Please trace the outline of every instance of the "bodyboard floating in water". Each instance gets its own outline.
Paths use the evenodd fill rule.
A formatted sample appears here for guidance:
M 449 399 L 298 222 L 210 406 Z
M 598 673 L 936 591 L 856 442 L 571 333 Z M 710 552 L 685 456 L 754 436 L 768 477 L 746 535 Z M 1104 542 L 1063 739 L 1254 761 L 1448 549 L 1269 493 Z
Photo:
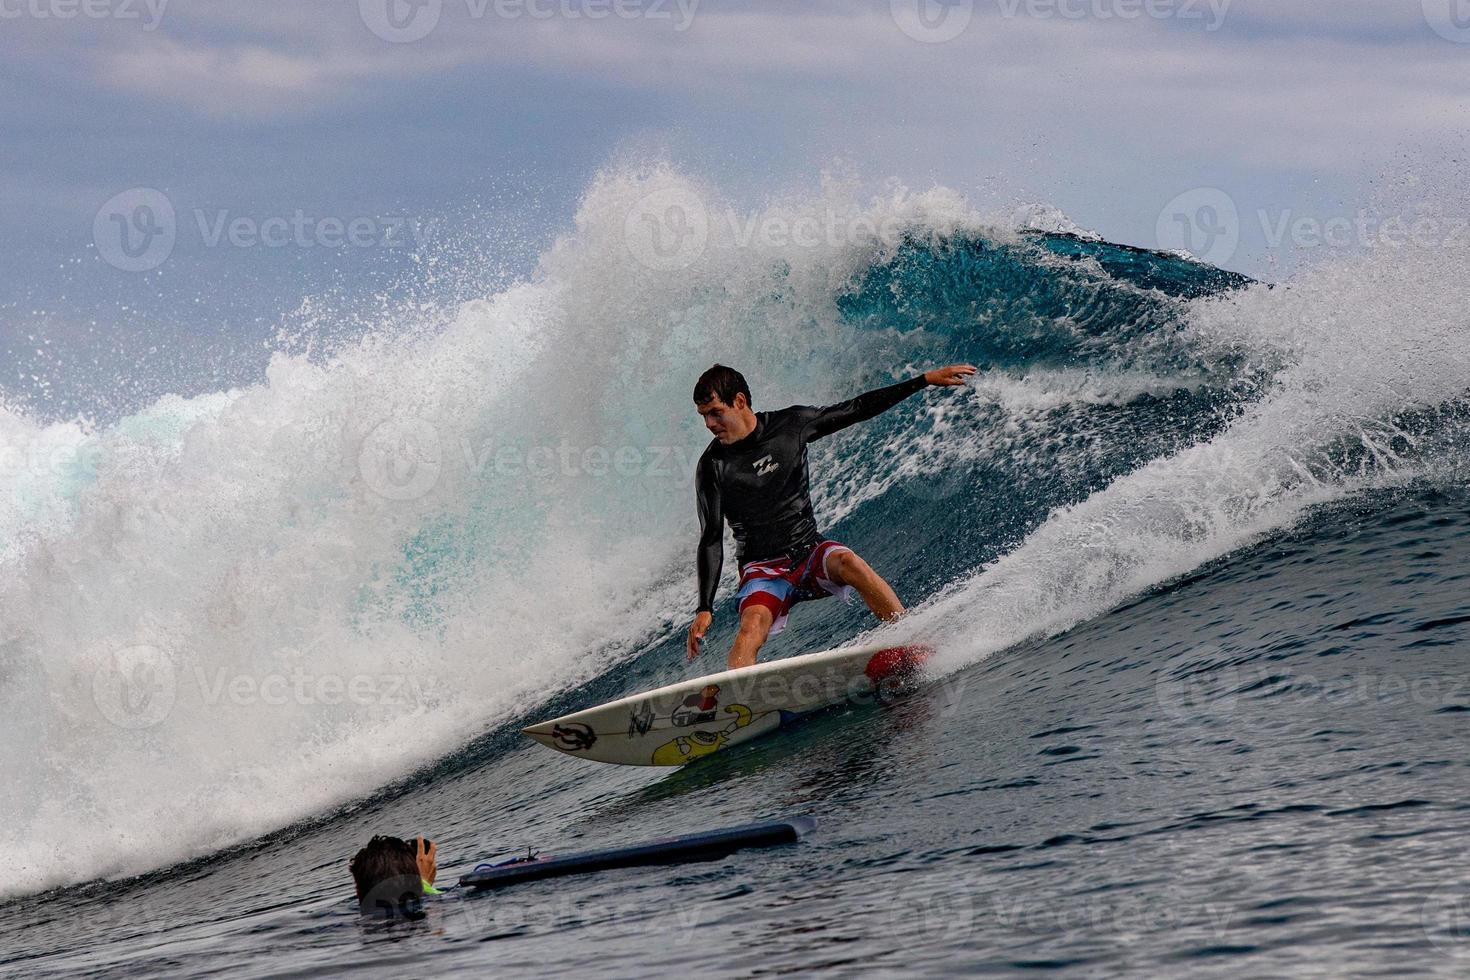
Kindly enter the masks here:
M 797 816 L 778 821 L 757 823 L 669 838 L 628 847 L 605 849 L 479 868 L 459 878 L 459 884 L 477 890 L 495 889 L 525 882 L 621 868 L 718 860 L 740 849 L 793 843 L 815 827 L 812 818 Z

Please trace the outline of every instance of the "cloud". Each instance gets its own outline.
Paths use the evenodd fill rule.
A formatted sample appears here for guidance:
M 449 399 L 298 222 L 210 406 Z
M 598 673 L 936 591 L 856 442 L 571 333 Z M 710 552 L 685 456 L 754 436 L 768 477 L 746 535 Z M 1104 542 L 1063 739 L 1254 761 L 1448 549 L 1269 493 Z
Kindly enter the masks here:
M 255 45 L 219 47 L 186 44 L 165 37 L 100 55 L 96 68 L 99 81 L 115 90 L 186 105 L 203 113 L 265 115 L 307 103 L 321 103 L 334 98 L 352 74 L 352 66 L 321 57 L 292 55 Z
M 801 103 L 828 95 L 823 86 L 847 84 L 878 110 L 943 117 L 976 98 L 1008 101 L 1009 112 L 1034 115 L 1038 100 L 1053 100 L 1048 110 L 1070 116 L 1128 119 L 1159 110 L 1223 123 L 1232 134 L 1266 133 L 1269 157 L 1285 163 L 1294 134 L 1303 165 L 1331 164 L 1313 135 L 1364 123 L 1396 132 L 1444 123 L 1454 98 L 1466 95 L 1466 49 L 1434 38 L 1417 6 L 1343 0 L 1328 18 L 1309 0 L 1199 2 L 1200 19 L 1119 18 L 1111 11 L 1125 0 L 981 0 L 967 29 L 947 44 L 922 44 L 900 30 L 887 3 L 722 6 L 665 4 L 622 7 L 601 0 L 437 0 L 435 28 L 414 43 L 391 44 L 370 31 L 356 3 L 324 2 L 254 5 L 246 12 L 235 3 L 206 1 L 168 9 L 157 31 L 92 28 L 93 42 L 79 57 L 100 86 L 112 92 L 179 105 L 210 116 L 292 117 L 329 108 L 375 86 L 428 85 L 460 69 L 484 72 L 488 83 L 509 69 L 567 78 L 589 87 L 633 89 L 670 101 L 730 98 Z M 23 34 L 20 54 L 53 47 L 63 31 Z M 618 17 L 611 9 L 656 12 L 663 16 Z M 1203 126 L 1189 137 L 1215 143 Z M 1213 10 L 1222 18 L 1218 30 L 1208 30 Z M 1434 105 L 1431 116 L 1413 106 Z
M 426 167 L 443 186 L 460 186 L 481 160 L 562 161 L 569 171 L 537 177 L 537 187 L 585 174 L 590 156 L 614 156 L 620 141 L 667 142 L 762 193 L 780 193 L 781 174 L 808 176 L 837 157 L 858 161 L 865 174 L 1080 206 L 1077 220 L 1145 243 L 1158 208 L 1180 191 L 1213 184 L 1275 206 L 1309 183 L 1345 196 L 1393 168 L 1395 155 L 1470 128 L 1470 48 L 1436 36 L 1418 3 L 1339 0 L 1327 15 L 1317 0 L 1188 0 L 1201 18 L 1117 17 L 1116 11 L 1187 0 L 978 0 L 965 29 L 946 43 L 923 43 L 901 30 L 888 2 L 700 2 L 685 25 L 673 0 L 659 1 L 668 18 L 530 16 L 524 3 L 583 11 L 652 0 L 506 0 L 520 16 L 496 16 L 493 0 L 439 0 L 432 30 L 412 43 L 391 43 L 372 31 L 354 0 L 312 0 L 244 5 L 233 0 L 175 2 L 154 32 L 119 23 L 7 21 L 0 32 L 0 74 L 36 89 L 24 98 L 0 85 L 0 124 L 24 120 L 37 141 L 31 182 L 88 179 L 88 198 L 176 175 L 142 141 L 159 124 L 228 148 L 264 132 L 299 163 L 288 175 L 238 171 L 250 164 L 176 142 L 178 185 L 201 197 L 241 182 L 306 203 L 370 172 L 355 165 L 357 148 L 373 146 L 377 188 L 421 189 Z M 54 115 L 35 107 L 63 105 L 72 142 L 112 139 L 107 161 L 45 135 Z M 47 138 L 66 169 L 45 162 Z M 124 134 L 111 124 L 125 114 L 132 124 Z

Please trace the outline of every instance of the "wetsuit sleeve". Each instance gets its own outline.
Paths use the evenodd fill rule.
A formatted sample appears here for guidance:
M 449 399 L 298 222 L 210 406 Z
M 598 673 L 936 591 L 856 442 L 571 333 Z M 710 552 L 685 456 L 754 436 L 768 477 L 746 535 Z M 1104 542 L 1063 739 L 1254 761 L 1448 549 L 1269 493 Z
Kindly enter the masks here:
M 807 410 L 812 413 L 807 422 L 807 438 L 813 441 L 836 432 L 851 425 L 870 419 L 896 405 L 911 395 L 927 386 L 926 379 L 921 375 L 893 385 L 867 392 L 849 400 L 822 408 Z
M 696 476 L 696 499 L 701 531 L 697 554 L 699 598 L 696 612 L 711 611 L 723 561 L 723 514 L 720 493 L 712 462 L 707 456 L 700 460 Z

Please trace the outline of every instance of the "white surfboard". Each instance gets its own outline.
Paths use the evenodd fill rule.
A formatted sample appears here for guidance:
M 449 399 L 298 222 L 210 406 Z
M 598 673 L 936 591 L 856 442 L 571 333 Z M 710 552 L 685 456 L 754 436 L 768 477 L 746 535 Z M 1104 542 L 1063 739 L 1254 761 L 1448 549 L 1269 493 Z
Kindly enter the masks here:
M 843 648 L 763 663 L 680 682 L 524 728 L 523 733 L 552 749 L 593 761 L 627 765 L 681 765 L 770 732 L 799 717 L 841 702 L 866 700 L 914 676 L 932 651 L 921 646 Z

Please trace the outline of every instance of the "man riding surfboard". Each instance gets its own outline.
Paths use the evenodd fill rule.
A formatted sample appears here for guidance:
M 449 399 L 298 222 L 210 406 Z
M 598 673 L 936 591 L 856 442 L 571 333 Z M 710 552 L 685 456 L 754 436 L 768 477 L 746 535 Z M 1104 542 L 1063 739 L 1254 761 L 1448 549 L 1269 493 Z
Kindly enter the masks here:
M 771 412 L 754 413 L 748 383 L 738 371 L 717 363 L 699 377 L 693 395 L 695 406 L 714 438 L 701 457 L 696 470 L 696 497 L 702 532 L 697 553 L 699 603 L 687 640 L 688 657 L 693 660 L 712 621 L 712 606 L 723 560 L 723 522 L 728 521 L 735 537 L 740 570 L 739 627 L 727 661 L 730 669 L 752 666 L 763 643 L 783 628 L 790 608 L 799 602 L 856 591 L 880 620 L 894 620 L 905 610 L 890 586 L 851 549 L 818 533 L 810 497 L 806 444 L 880 414 L 926 386 L 958 386 L 977 371 L 969 364 L 950 365 L 828 407 L 794 406 Z

